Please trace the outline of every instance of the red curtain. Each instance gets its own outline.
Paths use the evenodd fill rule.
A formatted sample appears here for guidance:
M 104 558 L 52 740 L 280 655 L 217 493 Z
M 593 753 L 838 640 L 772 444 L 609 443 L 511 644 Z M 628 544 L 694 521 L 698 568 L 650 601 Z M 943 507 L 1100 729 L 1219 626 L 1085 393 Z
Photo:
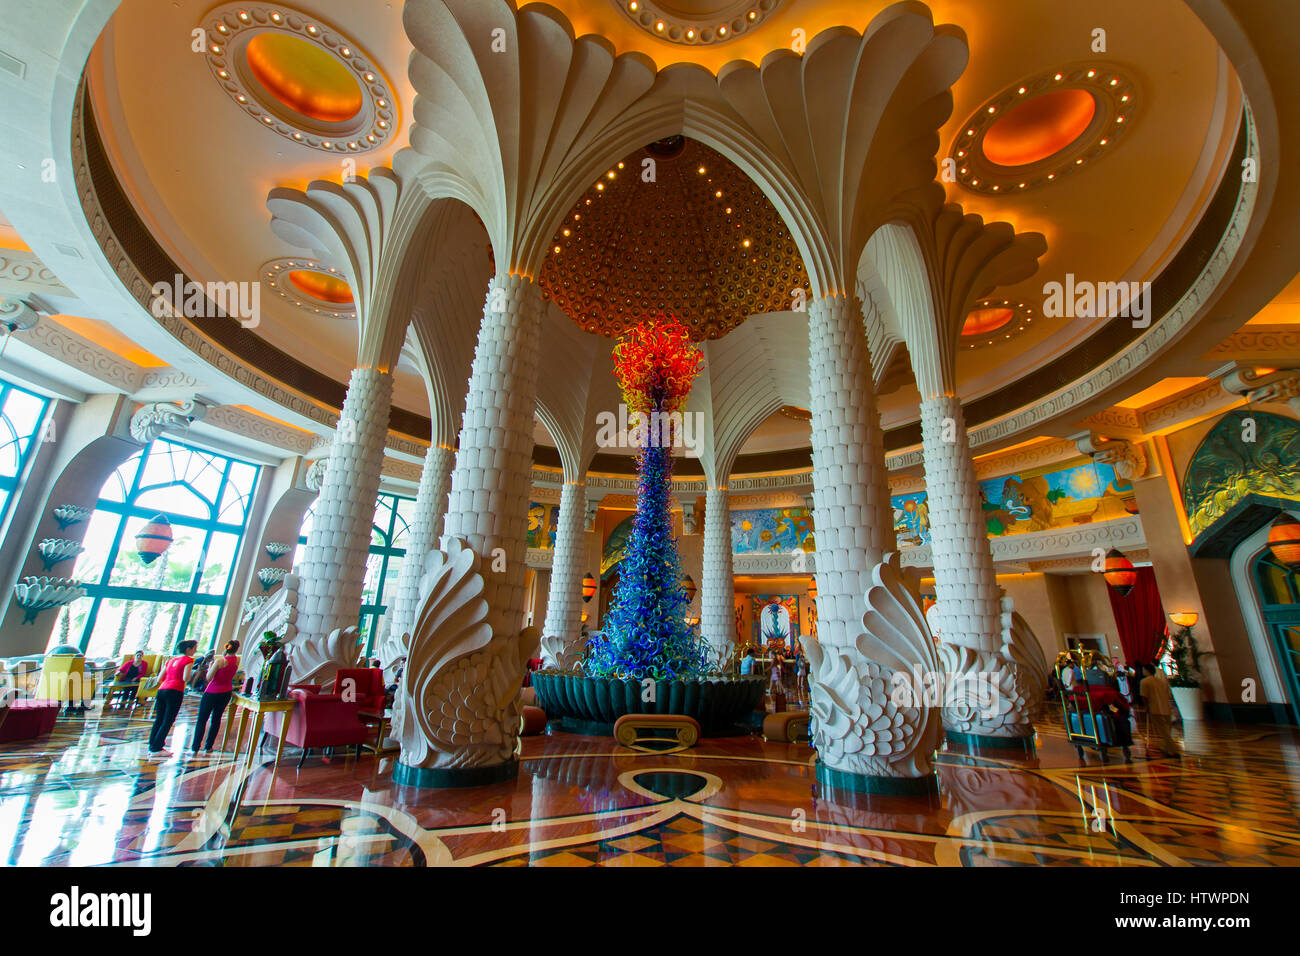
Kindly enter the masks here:
M 1108 593 L 1126 663 L 1153 666 L 1160 653 L 1167 634 L 1167 626 L 1152 567 L 1136 567 L 1137 581 L 1128 595 L 1121 596 L 1108 586 Z

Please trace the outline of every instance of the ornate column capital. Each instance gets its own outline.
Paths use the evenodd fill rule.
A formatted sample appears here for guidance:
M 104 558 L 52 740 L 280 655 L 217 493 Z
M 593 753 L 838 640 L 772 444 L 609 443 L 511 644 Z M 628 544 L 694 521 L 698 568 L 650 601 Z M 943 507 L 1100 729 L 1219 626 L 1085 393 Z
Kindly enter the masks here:
M 129 430 L 132 438 L 141 444 L 147 444 L 160 436 L 168 428 L 186 430 L 193 422 L 203 419 L 213 404 L 195 397 L 187 400 L 173 403 L 161 402 L 143 405 L 134 413 L 130 421 Z
M 1130 481 L 1143 477 L 1148 470 L 1148 460 L 1142 444 L 1123 439 L 1109 439 L 1090 431 L 1071 436 L 1070 440 L 1074 442 L 1080 451 L 1091 456 L 1095 463 L 1112 465 L 1118 477 L 1126 481 Z
M 698 533 L 698 520 L 699 516 L 695 502 L 682 502 L 683 518 L 683 535 L 693 535 Z
M 10 296 L 0 299 L 0 324 L 10 333 L 18 331 L 26 331 L 34 327 L 42 316 L 54 314 L 55 310 L 37 296 Z
M 1245 397 L 1249 403 L 1286 403 L 1296 415 L 1300 415 L 1300 369 L 1290 368 L 1267 371 L 1259 368 L 1234 362 L 1219 368 L 1212 374 L 1219 379 L 1225 392 Z
M 595 525 L 601 501 L 605 497 L 603 493 L 594 495 L 588 487 L 584 507 L 584 531 L 591 532 L 595 530 Z

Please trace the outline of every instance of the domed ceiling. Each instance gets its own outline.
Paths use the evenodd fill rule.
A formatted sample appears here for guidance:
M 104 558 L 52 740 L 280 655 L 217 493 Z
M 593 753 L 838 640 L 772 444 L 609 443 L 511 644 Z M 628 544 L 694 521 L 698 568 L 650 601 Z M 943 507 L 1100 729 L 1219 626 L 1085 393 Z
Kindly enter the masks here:
M 697 339 L 718 338 L 753 314 L 792 310 L 797 289 L 808 289 L 807 275 L 792 238 L 773 206 L 748 177 L 721 155 L 699 143 L 681 136 L 650 145 L 624 158 L 588 189 L 566 216 L 539 277 L 543 293 L 587 331 L 615 337 L 648 314 L 674 314 Z

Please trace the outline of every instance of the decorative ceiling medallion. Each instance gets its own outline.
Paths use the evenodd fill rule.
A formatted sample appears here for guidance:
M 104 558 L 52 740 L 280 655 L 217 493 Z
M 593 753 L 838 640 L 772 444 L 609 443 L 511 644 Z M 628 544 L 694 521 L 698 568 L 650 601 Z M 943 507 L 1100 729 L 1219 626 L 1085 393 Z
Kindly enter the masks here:
M 1034 319 L 1035 311 L 1024 302 L 991 298 L 978 301 L 967 316 L 961 333 L 960 344 L 972 349 L 1002 343 L 1025 331 Z
M 1117 140 L 1131 127 L 1140 100 L 1135 82 L 1119 69 L 1101 62 L 1055 71 L 1049 71 L 1015 85 L 983 104 L 961 129 L 950 150 L 948 157 L 959 183 L 970 191 L 986 194 L 1017 193 L 1048 184 L 1092 164 L 1114 148 Z
M 352 292 L 339 270 L 312 259 L 294 257 L 274 259 L 263 264 L 260 269 L 261 281 L 268 284 L 271 292 L 278 298 L 304 311 L 329 318 L 344 319 L 356 319 L 356 310 Z
M 694 140 L 683 138 L 680 143 L 659 142 L 635 152 L 612 166 L 576 201 L 554 236 L 539 276 L 542 293 L 586 330 L 613 338 L 647 315 L 670 314 L 678 318 L 696 340 L 720 337 L 752 315 L 792 310 L 797 290 L 808 290 L 809 280 L 793 239 L 780 216 L 751 179 L 720 154 Z M 654 159 L 654 182 L 643 180 L 649 160 Z
M 220 6 L 205 15 L 199 25 L 207 32 L 207 62 L 214 78 L 237 105 L 265 127 L 298 144 L 333 153 L 359 153 L 382 146 L 393 137 L 399 122 L 392 92 L 376 65 L 357 45 L 318 19 L 280 4 L 234 3 Z
M 786 4 L 788 0 L 610 0 L 633 23 L 656 38 L 682 45 L 714 45 L 726 42 L 756 27 Z

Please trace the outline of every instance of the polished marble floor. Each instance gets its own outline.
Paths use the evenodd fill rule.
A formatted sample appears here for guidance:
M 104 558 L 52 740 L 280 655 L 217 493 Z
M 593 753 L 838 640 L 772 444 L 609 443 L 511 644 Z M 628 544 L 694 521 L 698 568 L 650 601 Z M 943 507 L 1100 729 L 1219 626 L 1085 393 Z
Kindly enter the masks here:
M 808 745 L 768 743 L 756 737 L 705 740 L 688 752 L 667 755 L 630 751 L 609 740 L 560 734 L 524 739 L 518 779 L 466 791 L 412 791 L 391 785 L 392 756 L 309 757 L 300 771 L 288 755 L 274 772 L 269 762 L 245 775 L 229 757 L 144 759 L 149 717 L 90 712 L 84 720 L 61 720 L 52 736 L 26 745 L 5 745 L 0 755 L 0 862 L 10 865 L 273 865 L 716 866 L 1295 865 L 1300 864 L 1300 736 L 1293 727 L 1206 724 L 1181 735 L 1182 760 L 1147 754 L 1139 736 L 1132 763 L 1079 761 L 1051 716 L 1041 725 L 1036 759 L 1020 760 L 946 752 L 939 754 L 941 796 L 934 803 L 914 798 L 828 799 L 814 785 Z M 191 731 L 196 702 L 187 700 L 172 740 L 179 746 Z

